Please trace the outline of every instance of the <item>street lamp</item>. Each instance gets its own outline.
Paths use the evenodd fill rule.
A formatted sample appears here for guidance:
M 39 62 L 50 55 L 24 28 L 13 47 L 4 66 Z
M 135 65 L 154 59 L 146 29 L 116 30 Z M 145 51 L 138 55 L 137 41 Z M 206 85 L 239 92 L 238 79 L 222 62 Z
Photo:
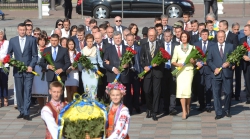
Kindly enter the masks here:
M 123 18 L 123 0 L 121 1 L 122 3 L 122 20 Z

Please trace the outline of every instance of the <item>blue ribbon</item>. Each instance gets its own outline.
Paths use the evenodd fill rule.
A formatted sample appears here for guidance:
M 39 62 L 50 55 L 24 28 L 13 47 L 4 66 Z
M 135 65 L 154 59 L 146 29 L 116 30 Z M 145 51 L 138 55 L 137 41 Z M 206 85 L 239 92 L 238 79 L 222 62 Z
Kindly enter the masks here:
M 119 75 L 118 73 L 115 79 L 114 82 L 117 82 L 120 76 L 120 72 Z

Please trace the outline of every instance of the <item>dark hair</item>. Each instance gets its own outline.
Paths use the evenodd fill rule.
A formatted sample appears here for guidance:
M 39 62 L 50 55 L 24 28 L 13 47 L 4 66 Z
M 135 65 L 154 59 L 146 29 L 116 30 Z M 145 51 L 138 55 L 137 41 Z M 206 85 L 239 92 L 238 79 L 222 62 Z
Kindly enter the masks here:
M 49 88 L 52 89 L 52 87 L 60 87 L 62 90 L 63 87 L 61 83 L 57 81 L 54 81 L 50 83 Z
M 89 24 L 93 24 L 96 23 L 97 25 L 97 21 L 95 19 L 91 19 L 89 22 Z
M 66 18 L 63 20 L 63 24 L 64 22 L 68 22 L 70 25 L 70 19 Z
M 175 30 L 177 29 L 181 29 L 183 32 L 183 27 L 181 26 L 177 26 L 176 25 Z
M 171 33 L 169 34 L 173 35 L 172 31 L 168 28 L 163 32 L 166 33 Z
M 26 19 L 24 22 L 25 25 L 27 22 L 31 22 L 31 23 L 33 22 L 29 19 Z
M 37 45 L 39 45 L 39 41 L 41 40 L 45 40 L 45 46 L 48 41 L 47 36 L 43 35 L 40 35 L 37 39 Z
M 63 22 L 62 23 L 64 22 L 60 19 L 59 19 L 56 21 L 55 28 L 58 28 L 58 26 L 57 26 L 59 22 Z
M 218 23 L 223 23 L 223 25 L 227 26 L 228 29 L 228 21 L 226 20 L 222 20 Z
M 161 27 L 163 30 L 163 25 L 160 23 L 159 23 L 155 25 L 155 28 Z
M 183 34 L 186 34 L 187 36 L 187 44 L 190 40 L 190 34 L 189 36 L 188 32 L 185 32 L 185 31 L 181 33 L 180 37 L 180 41 L 183 41 L 181 39 Z
M 59 35 L 55 34 L 53 34 L 52 33 L 51 38 L 57 38 L 59 41 Z
M 156 17 L 154 20 L 154 22 L 163 20 L 159 17 Z
M 126 37 L 131 36 L 134 38 L 134 35 L 130 33 L 126 35 Z
M 17 27 L 26 27 L 25 23 L 19 23 Z
M 77 28 L 77 31 L 78 33 L 83 32 L 84 36 L 85 34 L 85 29 L 83 28 Z
M 99 29 L 102 28 L 102 29 L 106 30 L 108 26 L 106 25 L 108 24 L 101 24 L 100 26 L 99 24 Z
M 69 46 L 68 48 L 69 42 L 73 42 L 74 46 L 73 50 L 74 48 L 74 54 L 76 54 L 76 46 L 74 40 L 70 38 L 71 39 L 67 39 L 66 47 L 69 51 Z
M 72 27 L 71 25 L 69 37 L 72 37 L 72 33 L 74 29 L 77 29 L 77 27 L 78 26 L 74 25 Z
M 47 37 L 48 37 L 47 32 L 44 30 L 42 30 L 41 33 L 41 35 L 43 35 Z
M 185 15 L 189 15 L 187 16 L 190 17 L 190 13 L 189 12 L 185 12 L 184 11 L 183 16 Z
M 130 31 L 130 33 L 132 29 L 135 25 L 136 27 L 136 31 L 134 35 L 137 36 L 139 30 L 137 25 L 135 23 L 131 23 L 128 28 Z
M 204 26 L 206 29 L 206 27 L 205 23 L 200 23 L 199 22 L 198 27 L 200 26 Z
M 32 31 L 35 32 L 40 32 L 41 34 L 41 29 L 38 27 L 37 27 Z
M 192 24 L 197 23 L 198 24 L 200 23 L 196 20 L 192 20 L 191 23 Z
M 109 21 L 105 21 L 101 24 L 106 24 L 108 27 Z
M 64 37 L 63 36 L 60 40 L 60 44 L 61 44 L 63 40 L 69 41 L 68 40 L 68 38 Z
M 89 39 L 93 39 L 94 41 L 94 36 L 91 34 L 89 34 L 85 36 L 85 40 Z
M 77 28 L 84 28 L 86 27 L 82 24 L 80 24 L 80 26 L 79 24 Z
M 97 26 L 95 26 L 91 29 L 98 29 L 99 32 L 99 27 Z
M 200 34 L 204 33 L 208 33 L 209 35 L 209 33 L 208 29 L 203 29 L 200 33 Z

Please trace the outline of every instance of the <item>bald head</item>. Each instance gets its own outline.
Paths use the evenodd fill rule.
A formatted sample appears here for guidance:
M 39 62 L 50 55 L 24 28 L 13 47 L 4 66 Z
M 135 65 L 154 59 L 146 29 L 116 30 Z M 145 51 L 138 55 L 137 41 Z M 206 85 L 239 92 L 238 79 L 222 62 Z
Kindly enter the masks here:
M 247 24 L 250 24 L 250 20 L 248 20 Z
M 100 44 L 102 41 L 102 34 L 100 32 L 96 32 L 94 35 L 95 42 L 98 44 Z

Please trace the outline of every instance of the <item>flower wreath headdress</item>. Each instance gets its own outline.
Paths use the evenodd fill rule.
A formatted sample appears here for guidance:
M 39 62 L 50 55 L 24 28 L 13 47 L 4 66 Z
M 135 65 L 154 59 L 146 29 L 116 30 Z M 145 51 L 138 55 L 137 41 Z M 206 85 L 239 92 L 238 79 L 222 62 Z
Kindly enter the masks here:
M 116 82 L 112 82 L 114 83 L 108 83 L 108 85 L 106 87 L 106 92 L 109 96 L 110 95 L 110 91 L 113 89 L 120 90 L 120 91 L 123 96 L 126 95 L 126 88 L 123 84 Z

